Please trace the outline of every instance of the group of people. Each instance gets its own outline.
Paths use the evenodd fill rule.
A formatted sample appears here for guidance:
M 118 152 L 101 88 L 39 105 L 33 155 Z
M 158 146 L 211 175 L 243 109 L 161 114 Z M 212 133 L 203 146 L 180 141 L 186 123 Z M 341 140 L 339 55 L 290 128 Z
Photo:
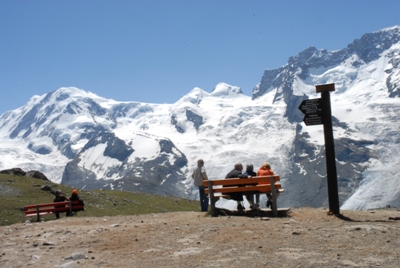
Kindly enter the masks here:
M 264 162 L 257 172 L 254 171 L 254 166 L 250 163 L 246 165 L 246 169 L 243 173 L 243 166 L 239 161 L 234 165 L 234 169 L 227 174 L 224 178 L 251 178 L 257 176 L 263 176 L 274 175 L 270 165 L 268 162 Z M 194 179 L 194 185 L 199 188 L 201 211 L 207 211 L 208 207 L 209 201 L 205 192 L 205 188 L 203 185 L 203 180 L 208 180 L 208 179 L 204 165 L 204 159 L 198 159 L 197 164 L 197 168 L 195 168 L 192 174 L 192 178 Z M 233 193 L 229 195 L 231 199 L 237 201 L 237 210 L 244 210 L 245 208 L 243 204 L 243 195 L 240 193 Z M 254 202 L 252 195 L 245 195 L 246 199 L 250 205 L 250 208 L 254 210 L 260 208 L 259 204 Z M 272 194 L 267 192 L 267 200 L 266 207 L 272 207 Z M 275 193 L 279 196 L 279 190 Z M 259 194 L 256 199 L 259 200 Z
M 83 206 L 84 204 L 83 200 L 79 197 L 78 192 L 75 188 L 72 192 L 70 197 L 69 198 L 64 195 L 60 190 L 57 190 L 55 193 L 55 197 L 53 201 L 53 202 L 57 202 L 74 201 L 79 201 Z M 76 215 L 77 212 L 72 212 L 72 215 L 68 210 L 66 213 L 66 216 L 72 216 Z M 55 214 L 57 219 L 61 216 L 59 214 L 57 211 Z M 65 205 L 60 205 L 62 206 L 56 206 L 59 207 L 65 207 Z

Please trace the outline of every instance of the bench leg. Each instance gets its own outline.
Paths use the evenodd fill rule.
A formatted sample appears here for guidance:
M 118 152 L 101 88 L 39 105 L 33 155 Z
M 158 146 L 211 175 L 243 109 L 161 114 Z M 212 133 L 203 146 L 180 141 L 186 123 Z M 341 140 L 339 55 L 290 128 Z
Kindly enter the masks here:
M 40 212 L 39 205 L 36 205 L 37 218 L 37 222 L 40 222 Z
M 216 203 L 216 199 L 215 199 L 211 181 L 208 181 L 208 185 L 210 201 L 210 213 L 212 217 L 216 217 L 217 216 L 215 204 Z
M 272 208 L 273 216 L 277 216 L 278 215 L 277 210 L 277 197 L 275 187 L 275 183 L 274 178 L 272 175 L 270 178 L 271 189 L 272 199 Z

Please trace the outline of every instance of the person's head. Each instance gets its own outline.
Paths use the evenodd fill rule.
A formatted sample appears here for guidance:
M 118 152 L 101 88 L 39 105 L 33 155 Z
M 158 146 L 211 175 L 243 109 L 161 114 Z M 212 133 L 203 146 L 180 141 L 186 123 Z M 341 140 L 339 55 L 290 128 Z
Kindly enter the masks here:
M 78 192 L 75 188 L 72 192 L 73 195 L 77 195 L 78 193 Z
M 59 191 L 58 189 L 55 193 L 55 196 L 59 196 L 61 193 L 60 189 Z
M 204 164 L 204 160 L 202 159 L 198 159 L 197 162 L 198 166 L 203 166 Z
M 269 163 L 268 162 L 264 162 L 262 165 L 262 167 L 269 169 L 271 169 L 271 167 Z
M 246 171 L 253 171 L 254 169 L 254 167 L 252 163 L 248 163 L 246 166 Z
M 241 163 L 239 162 L 237 162 L 236 164 L 235 162 L 234 169 L 241 171 L 243 170 L 243 167 Z

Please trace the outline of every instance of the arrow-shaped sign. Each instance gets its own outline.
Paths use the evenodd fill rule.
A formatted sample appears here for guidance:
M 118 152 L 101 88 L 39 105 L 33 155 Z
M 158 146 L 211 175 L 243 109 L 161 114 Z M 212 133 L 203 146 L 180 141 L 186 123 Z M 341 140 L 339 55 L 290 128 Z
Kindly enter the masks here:
M 313 99 L 303 100 L 299 107 L 298 108 L 305 114 L 311 114 L 322 113 L 322 103 L 321 98 L 316 98 L 318 99 Z
M 323 124 L 322 119 L 322 103 L 321 98 L 316 98 L 318 99 L 313 99 L 303 100 L 298 109 L 304 113 L 302 114 L 305 114 L 303 121 L 307 126 L 312 125 L 314 125 Z

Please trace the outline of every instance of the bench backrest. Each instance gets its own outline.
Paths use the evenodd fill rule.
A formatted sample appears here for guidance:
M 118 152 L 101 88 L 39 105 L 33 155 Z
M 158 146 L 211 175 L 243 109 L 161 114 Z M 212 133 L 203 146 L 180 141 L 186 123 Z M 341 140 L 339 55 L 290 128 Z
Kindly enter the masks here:
M 280 179 L 279 175 L 273 175 L 271 176 L 264 176 L 249 178 L 232 178 L 217 180 L 213 180 L 203 181 L 203 185 L 205 186 L 205 193 L 208 194 L 212 191 L 214 193 L 226 193 L 226 194 L 238 192 L 255 193 L 269 193 L 273 191 L 273 189 L 281 189 L 281 184 L 279 183 Z M 273 185 L 271 185 L 271 181 L 273 181 Z M 211 184 L 211 189 L 209 188 Z
M 279 175 L 273 175 L 271 176 L 263 176 L 248 178 L 233 178 L 214 180 L 210 180 L 211 184 L 214 186 L 220 185 L 221 186 L 228 186 L 247 185 L 253 185 L 251 184 L 260 185 L 270 185 L 270 181 L 272 176 L 273 178 L 275 183 L 276 183 L 281 180 Z M 203 182 L 203 186 L 208 187 L 208 182 L 210 182 L 206 180 L 204 181 Z

